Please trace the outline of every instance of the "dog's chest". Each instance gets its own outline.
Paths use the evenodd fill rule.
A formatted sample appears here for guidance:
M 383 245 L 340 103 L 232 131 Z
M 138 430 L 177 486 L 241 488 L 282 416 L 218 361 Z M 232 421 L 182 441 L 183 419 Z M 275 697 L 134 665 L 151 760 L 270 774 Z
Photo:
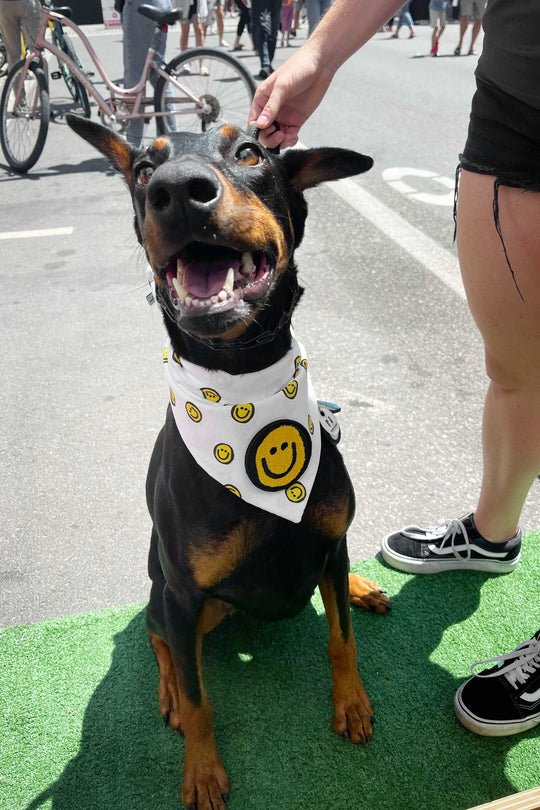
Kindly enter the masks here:
M 302 526 L 294 525 L 292 533 L 286 525 L 271 536 L 268 527 L 255 548 L 250 550 L 246 549 L 246 556 L 222 580 L 209 590 L 211 595 L 221 599 L 252 616 L 264 620 L 278 620 L 294 616 L 308 603 L 322 575 L 328 554 L 336 546 L 331 540 L 309 531 Z

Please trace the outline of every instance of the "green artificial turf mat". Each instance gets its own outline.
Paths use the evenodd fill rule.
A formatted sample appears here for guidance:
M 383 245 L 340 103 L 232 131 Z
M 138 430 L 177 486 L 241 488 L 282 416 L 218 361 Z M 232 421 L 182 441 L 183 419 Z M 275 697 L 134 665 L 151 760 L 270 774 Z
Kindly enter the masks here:
M 398 574 L 373 558 L 352 567 L 387 588 L 395 606 L 389 615 L 381 616 L 353 609 L 359 668 L 376 713 L 375 735 L 369 747 L 357 747 L 333 734 L 330 672 L 326 656 L 327 625 L 318 592 L 301 616 L 285 622 L 266 625 L 239 615 L 227 620 L 205 640 L 205 683 L 213 703 L 217 744 L 231 780 L 230 810 L 460 810 L 540 785 L 540 727 L 522 735 L 500 739 L 480 738 L 463 729 L 453 716 L 453 693 L 469 672 L 469 663 L 510 650 L 540 627 L 540 532 L 528 532 L 521 566 L 508 577 L 459 572 L 430 576 Z M 0 810 L 173 810 L 179 809 L 184 742 L 158 717 L 157 670 L 146 636 L 144 606 L 139 605 L 0 630 Z

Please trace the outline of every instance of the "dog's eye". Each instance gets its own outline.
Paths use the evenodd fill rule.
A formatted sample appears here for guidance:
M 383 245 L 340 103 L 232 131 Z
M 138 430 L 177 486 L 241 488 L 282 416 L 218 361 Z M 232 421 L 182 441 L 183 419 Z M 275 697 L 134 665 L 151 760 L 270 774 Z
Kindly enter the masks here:
M 144 186 L 148 185 L 154 171 L 153 167 L 149 165 L 140 167 L 137 171 L 136 179 L 137 185 Z
M 263 156 L 257 147 L 251 144 L 246 144 L 238 149 L 236 156 L 237 160 L 245 165 L 254 166 L 262 162 Z

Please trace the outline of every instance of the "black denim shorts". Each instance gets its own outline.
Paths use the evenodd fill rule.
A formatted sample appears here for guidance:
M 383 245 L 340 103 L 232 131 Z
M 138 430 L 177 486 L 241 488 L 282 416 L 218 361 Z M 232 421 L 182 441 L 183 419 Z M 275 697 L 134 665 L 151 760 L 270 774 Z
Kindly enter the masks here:
M 540 192 L 540 111 L 504 92 L 493 85 L 477 77 L 477 89 L 473 98 L 467 139 L 463 153 L 459 157 L 459 163 L 456 173 L 454 208 L 454 222 L 456 226 L 459 175 L 461 170 L 492 176 L 494 180 L 493 203 L 494 224 L 502 244 L 507 264 L 518 293 L 522 297 L 507 251 L 502 231 L 499 214 L 499 187 L 504 186 L 523 189 L 528 192 Z
M 463 153 L 460 157 L 460 167 L 473 172 L 492 175 L 499 179 L 500 184 L 536 191 L 540 191 L 540 109 L 536 109 L 513 97 L 489 83 L 477 78 L 477 91 L 473 97 L 467 141 Z

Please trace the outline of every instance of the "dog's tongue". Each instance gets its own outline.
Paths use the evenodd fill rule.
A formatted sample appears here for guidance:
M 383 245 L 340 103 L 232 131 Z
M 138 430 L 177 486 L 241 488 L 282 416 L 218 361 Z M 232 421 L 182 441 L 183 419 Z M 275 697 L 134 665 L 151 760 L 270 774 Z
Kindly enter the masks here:
M 229 269 L 231 266 L 236 274 L 239 271 L 240 259 L 228 259 L 224 261 L 220 261 L 200 263 L 196 262 L 189 262 L 184 269 L 184 276 L 183 285 L 186 290 L 191 296 L 202 299 L 207 299 L 214 295 L 217 295 L 224 287 Z

